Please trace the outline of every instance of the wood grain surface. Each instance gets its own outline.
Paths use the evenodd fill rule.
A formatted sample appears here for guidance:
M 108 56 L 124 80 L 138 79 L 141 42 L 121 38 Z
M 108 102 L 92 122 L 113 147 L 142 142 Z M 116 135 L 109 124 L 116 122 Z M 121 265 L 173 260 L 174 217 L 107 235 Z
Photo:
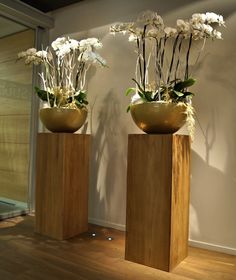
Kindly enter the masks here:
M 236 280 L 236 256 L 232 256 L 220 253 L 189 247 L 189 256 L 174 269 L 170 273 L 135 263 L 124 260 L 125 233 L 116 230 L 90 225 L 88 232 L 77 237 L 64 241 L 57 241 L 34 233 L 34 217 L 27 216 L 0 222 L 0 274 L 1 280 L 110 280 L 224 280 Z M 105 238 L 112 236 L 114 241 L 109 241 Z M 90 234 L 96 232 L 96 237 L 92 238 Z
M 188 252 L 189 219 L 189 211 L 190 179 L 190 139 L 188 136 L 178 135 L 174 135 L 173 139 L 172 154 L 172 184 L 171 207 L 171 225 L 170 248 L 170 271 L 178 264 L 187 256 Z
M 171 167 L 172 153 L 170 148 L 172 141 L 172 137 L 158 137 L 150 135 L 143 135 L 129 135 L 128 150 L 127 192 L 127 208 L 126 229 L 127 233 L 126 242 L 126 259 L 132 261 L 155 267 L 157 266 L 161 269 L 165 269 L 169 266 L 170 228 L 170 220 L 171 210 L 170 206 L 171 188 Z
M 88 222 L 88 193 L 89 173 L 90 135 L 62 133 L 39 133 L 37 141 L 36 188 L 36 223 L 35 228 L 36 232 L 58 239 L 65 239 L 76 235 L 87 230 Z
M 182 260 L 186 257 L 187 253 L 186 247 L 188 238 L 188 214 L 189 202 L 188 198 L 189 186 L 189 139 L 187 136 L 169 135 L 150 135 L 140 134 L 138 135 L 129 135 L 128 154 L 127 187 L 127 207 L 126 230 L 126 259 L 135 262 L 168 271 L 172 269 Z

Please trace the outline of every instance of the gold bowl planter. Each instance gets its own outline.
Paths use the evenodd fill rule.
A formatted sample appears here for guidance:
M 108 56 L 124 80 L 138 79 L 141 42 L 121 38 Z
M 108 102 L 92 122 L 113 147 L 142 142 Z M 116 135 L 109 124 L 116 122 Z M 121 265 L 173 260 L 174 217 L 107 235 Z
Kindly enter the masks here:
M 87 109 L 85 108 L 72 109 L 70 108 L 59 108 L 55 107 L 53 108 L 44 108 L 40 109 L 39 115 L 42 122 L 49 131 L 54 132 L 61 132 L 72 133 L 77 131 L 84 123 L 87 117 Z
M 172 134 L 176 132 L 185 124 L 187 115 L 186 114 L 186 106 L 181 104 L 177 105 L 177 104 L 160 101 L 151 102 L 132 104 L 130 108 L 131 114 L 134 121 L 139 128 L 148 134 Z

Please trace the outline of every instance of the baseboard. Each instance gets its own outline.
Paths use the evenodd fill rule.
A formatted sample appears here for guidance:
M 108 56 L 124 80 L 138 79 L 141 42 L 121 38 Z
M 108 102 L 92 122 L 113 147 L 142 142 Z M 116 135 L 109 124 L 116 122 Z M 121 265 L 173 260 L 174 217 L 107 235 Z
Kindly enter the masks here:
M 198 241 L 193 240 L 189 240 L 189 244 L 190 246 L 200 248 L 209 250 L 214 251 L 220 252 L 232 255 L 236 255 L 236 249 L 234 248 L 229 247 L 225 246 L 217 245 L 209 243 Z
M 125 225 L 111 222 L 107 221 L 94 218 L 90 218 L 88 219 L 89 223 L 105 227 L 112 228 L 123 231 L 125 231 Z

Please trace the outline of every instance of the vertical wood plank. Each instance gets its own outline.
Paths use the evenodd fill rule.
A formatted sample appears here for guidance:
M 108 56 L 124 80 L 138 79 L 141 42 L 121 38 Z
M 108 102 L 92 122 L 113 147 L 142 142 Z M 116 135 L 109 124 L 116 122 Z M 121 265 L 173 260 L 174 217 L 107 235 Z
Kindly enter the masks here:
M 47 235 L 56 238 L 60 239 L 63 234 L 62 230 L 63 214 L 63 155 L 62 147 L 63 143 L 63 135 L 46 133 L 39 133 L 37 139 L 36 171 L 36 188 L 35 211 L 35 231 L 43 235 Z
M 36 187 L 36 223 L 35 228 L 36 232 L 58 239 L 62 239 L 69 238 L 87 230 L 88 222 L 88 189 L 89 165 L 90 143 L 90 135 L 59 133 L 39 133 L 37 145 L 37 164 Z
M 90 143 L 90 135 L 81 135 L 77 134 L 71 138 L 66 137 L 65 141 L 66 153 L 64 153 L 64 197 L 64 214 L 63 227 L 64 231 L 63 234 L 63 238 L 68 238 L 73 236 L 79 233 L 84 232 L 88 230 L 88 198 L 89 176 L 89 165 Z
M 126 225 L 127 229 L 126 238 L 126 259 L 132 261 L 153 267 L 157 267 L 164 270 L 168 270 L 169 266 L 170 228 L 171 204 L 171 174 L 172 150 L 171 152 L 172 139 L 172 135 L 161 135 L 157 137 L 156 135 L 129 135 L 128 156 L 127 195 L 127 218 Z
M 175 135 L 173 138 L 173 156 L 172 179 L 172 199 L 171 206 L 172 204 L 171 219 L 171 239 L 170 266 L 170 271 L 183 260 L 187 256 L 188 252 L 188 246 L 189 224 L 189 200 L 190 172 L 190 140 L 188 136 L 180 135 Z
M 129 135 L 128 154 L 127 187 L 127 209 L 126 232 L 126 244 L 125 259 L 163 270 L 169 271 L 180 261 L 185 257 L 187 244 L 186 235 L 186 229 L 188 226 L 188 204 L 189 194 L 185 194 L 189 187 L 189 140 L 188 136 L 174 135 Z

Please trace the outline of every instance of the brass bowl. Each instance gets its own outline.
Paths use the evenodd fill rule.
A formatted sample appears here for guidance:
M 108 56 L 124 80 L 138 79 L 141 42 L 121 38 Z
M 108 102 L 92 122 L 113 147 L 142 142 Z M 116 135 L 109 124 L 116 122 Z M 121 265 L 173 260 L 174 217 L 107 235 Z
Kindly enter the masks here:
M 53 108 L 44 108 L 40 109 L 39 115 L 42 122 L 47 129 L 52 132 L 61 132 L 72 133 L 77 131 L 84 123 L 87 117 L 87 109 L 85 108 L 72 109 L 70 108 L 59 108 L 55 107 Z
M 187 115 L 186 114 L 186 105 L 177 105 L 172 103 L 157 101 L 153 102 L 140 103 L 131 105 L 130 109 L 132 117 L 137 126 L 147 134 L 172 134 L 176 132 L 185 124 Z

